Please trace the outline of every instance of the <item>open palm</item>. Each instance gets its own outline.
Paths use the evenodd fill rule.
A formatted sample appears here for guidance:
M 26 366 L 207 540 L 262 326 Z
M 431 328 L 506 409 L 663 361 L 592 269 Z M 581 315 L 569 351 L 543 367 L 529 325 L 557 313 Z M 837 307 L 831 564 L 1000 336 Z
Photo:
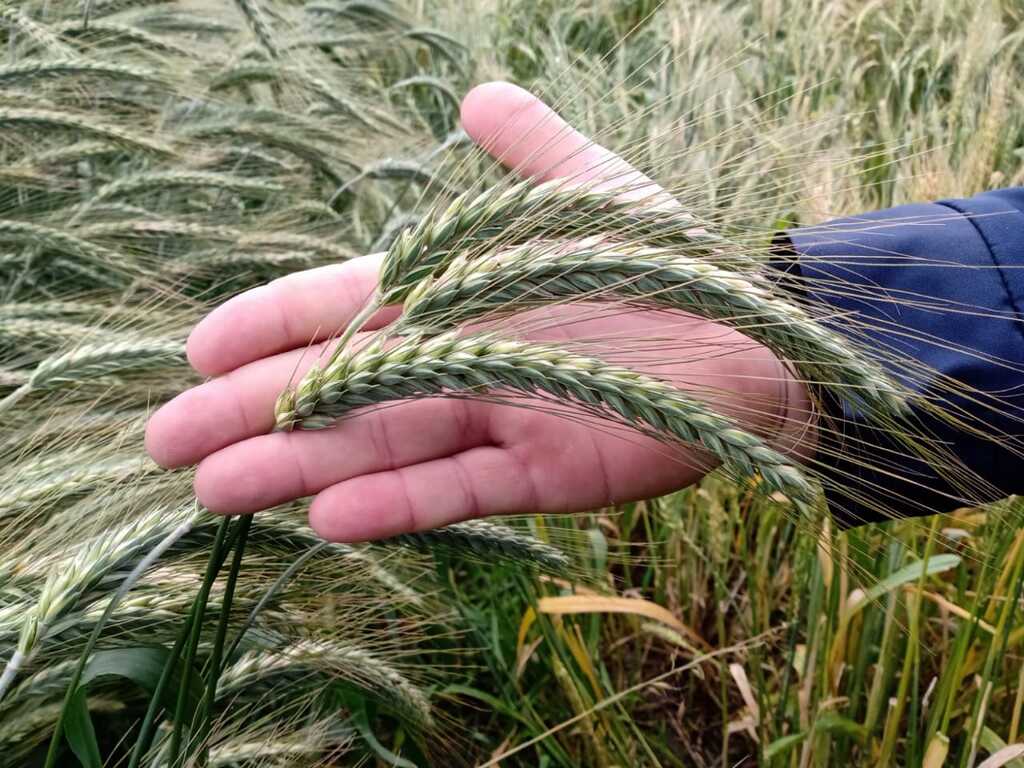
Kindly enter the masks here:
M 199 501 L 217 513 L 247 513 L 313 494 L 309 522 L 322 537 L 337 541 L 360 541 L 435 527 L 473 517 L 506 513 L 579 511 L 660 494 L 689 485 L 714 465 L 704 452 L 667 446 L 658 440 L 541 409 L 455 399 L 425 399 L 362 414 L 324 431 L 272 433 L 275 399 L 283 388 L 316 359 L 309 342 L 329 337 L 359 311 L 375 288 L 380 257 L 366 257 L 338 265 L 296 273 L 245 293 L 217 308 L 195 328 L 188 342 L 189 359 L 198 372 L 215 378 L 178 396 L 154 414 L 147 428 L 147 448 L 156 461 L 170 468 L 199 463 L 194 484 Z M 729 328 L 681 313 L 634 311 L 605 315 L 579 307 L 550 310 L 531 338 L 556 340 L 600 338 L 616 360 L 626 360 L 639 339 L 657 339 L 643 355 L 645 370 L 713 401 L 715 408 L 740 420 L 747 428 L 772 435 L 775 446 L 790 449 L 809 411 L 806 391 L 770 351 Z M 575 182 L 610 177 L 643 195 L 661 192 L 655 184 L 612 153 L 575 132 L 534 96 L 505 82 L 476 87 L 462 103 L 462 124 L 473 139 L 506 165 L 531 179 L 570 178 Z M 376 316 L 368 328 L 381 327 L 396 316 L 393 309 Z M 655 348 L 671 350 L 663 360 L 650 360 Z

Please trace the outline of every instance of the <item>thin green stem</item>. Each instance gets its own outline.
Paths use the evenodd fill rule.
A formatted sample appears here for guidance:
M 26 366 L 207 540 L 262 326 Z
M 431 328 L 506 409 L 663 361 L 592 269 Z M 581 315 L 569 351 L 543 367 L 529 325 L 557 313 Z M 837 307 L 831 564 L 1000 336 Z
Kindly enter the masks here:
M 199 611 L 199 596 L 193 602 L 189 613 L 180 629 L 174 645 L 168 656 L 160 677 L 152 695 L 141 725 L 139 734 L 132 752 L 127 768 L 139 768 L 142 758 L 149 749 L 155 730 L 156 718 L 161 708 L 161 702 L 184 646 L 189 637 Z M 212 564 L 216 570 L 220 568 L 226 554 L 218 551 L 216 538 L 211 550 L 207 567 L 208 572 Z M 223 524 L 218 529 L 217 536 L 220 536 Z M 232 543 L 229 538 L 228 547 Z
M 236 541 L 232 563 L 228 574 L 221 606 L 221 613 L 211 657 L 207 665 L 208 671 L 205 699 L 200 727 L 195 743 L 200 749 L 199 765 L 206 765 L 208 761 L 208 747 L 205 743 L 211 730 L 218 683 L 222 665 L 223 652 L 238 575 L 240 571 L 249 531 L 253 522 L 253 515 L 244 515 L 236 525 Z
M 203 620 L 210 591 L 226 552 L 223 548 L 227 532 L 232 518 L 224 517 L 219 525 L 212 547 L 202 585 L 195 601 L 190 636 L 186 648 L 178 695 L 174 715 L 174 724 L 169 755 L 169 763 L 172 767 L 178 765 L 184 727 L 185 711 L 192 674 L 192 670 L 202 631 Z
M 291 564 L 266 591 L 251 611 L 245 622 L 238 632 L 229 650 L 224 656 L 229 659 L 233 657 L 242 641 L 258 615 L 265 606 L 296 573 L 314 556 L 328 546 L 328 542 L 324 541 L 315 545 L 306 551 Z
M 343 353 L 348 343 L 366 324 L 373 315 L 382 308 L 380 292 L 376 292 L 358 314 L 351 320 L 337 340 L 336 347 L 329 359 L 331 363 Z

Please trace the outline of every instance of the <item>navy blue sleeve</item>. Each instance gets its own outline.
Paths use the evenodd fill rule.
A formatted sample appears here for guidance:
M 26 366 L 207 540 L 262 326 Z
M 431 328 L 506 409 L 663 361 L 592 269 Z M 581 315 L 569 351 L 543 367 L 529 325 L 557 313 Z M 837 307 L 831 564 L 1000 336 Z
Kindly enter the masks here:
M 1024 491 L 1024 460 L 1019 446 L 1024 422 L 1024 187 L 988 192 L 969 199 L 907 205 L 788 232 L 785 283 L 828 311 L 829 323 L 886 359 L 890 372 L 935 405 L 916 406 L 913 421 L 930 440 L 927 459 L 915 455 L 883 428 L 849 404 L 833 397 L 823 403 L 828 421 L 820 451 L 831 509 L 842 524 L 854 525 L 890 515 L 922 515 L 990 501 Z M 884 496 L 886 509 L 882 510 L 876 501 Z

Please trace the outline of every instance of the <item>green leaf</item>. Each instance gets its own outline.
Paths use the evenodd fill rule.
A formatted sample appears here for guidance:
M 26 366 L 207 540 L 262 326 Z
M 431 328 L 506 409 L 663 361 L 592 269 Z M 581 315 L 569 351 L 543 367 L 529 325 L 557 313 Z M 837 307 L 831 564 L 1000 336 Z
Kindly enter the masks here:
M 64 732 L 66 740 L 82 766 L 86 768 L 103 768 L 103 761 L 101 757 L 96 735 L 88 709 L 86 689 L 84 685 L 78 687 L 70 699 L 63 714 Z
M 961 561 L 960 556 L 953 554 L 943 554 L 931 557 L 927 561 L 927 569 L 924 568 L 926 561 L 920 560 L 909 564 L 892 573 L 865 591 L 865 603 L 871 603 L 890 591 L 910 582 L 920 580 L 923 570 L 925 575 L 933 575 L 953 569 L 960 565 Z
M 70 747 L 85 768 L 102 768 L 103 764 L 87 704 L 88 688 L 92 682 L 114 679 L 125 679 L 135 683 L 150 694 L 154 692 L 169 654 L 168 650 L 161 646 L 141 646 L 100 651 L 93 654 L 83 671 L 78 688 L 73 694 L 64 716 L 64 729 L 66 738 Z M 189 689 L 186 716 L 191 719 L 203 696 L 203 688 L 198 675 L 193 675 Z M 165 688 L 162 701 L 165 707 L 172 710 L 177 700 L 177 693 L 181 678 L 181 669 L 175 669 L 171 677 L 171 684 Z
M 378 741 L 370 726 L 368 717 L 365 709 L 361 709 L 353 713 L 353 721 L 361 737 L 368 747 L 386 764 L 395 768 L 419 768 L 416 764 L 390 751 Z
M 140 646 L 99 651 L 92 656 L 83 673 L 81 683 L 83 688 L 94 681 L 115 678 L 127 679 L 135 683 L 150 694 L 154 692 L 170 652 L 164 646 Z M 198 674 L 193 674 L 188 693 L 188 705 L 186 714 L 190 721 L 204 694 L 203 688 Z M 172 673 L 170 684 L 165 688 L 162 703 L 172 711 L 177 700 L 177 693 L 181 678 L 181 668 Z
M 807 732 L 801 732 L 782 737 L 774 741 L 765 748 L 763 754 L 763 758 L 765 762 L 769 761 L 778 756 L 788 753 L 789 750 L 803 741 L 807 737 Z
M 816 718 L 813 728 L 815 732 L 837 733 L 857 738 L 858 740 L 862 740 L 867 736 L 863 725 L 852 720 L 844 717 L 834 712 L 826 712 L 821 714 Z

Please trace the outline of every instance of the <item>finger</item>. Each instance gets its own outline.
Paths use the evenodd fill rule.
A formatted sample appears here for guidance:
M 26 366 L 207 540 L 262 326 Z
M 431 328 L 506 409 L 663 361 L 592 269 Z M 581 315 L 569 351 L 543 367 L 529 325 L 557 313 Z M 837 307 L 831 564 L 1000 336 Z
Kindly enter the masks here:
M 172 468 L 194 464 L 204 457 L 237 441 L 269 433 L 274 428 L 274 405 L 280 392 L 326 355 L 329 345 L 319 344 L 307 349 L 294 350 L 255 361 L 188 390 L 168 402 L 152 415 L 146 426 L 146 448 L 152 458 L 163 467 Z
M 594 186 L 605 188 L 620 188 L 624 197 L 637 200 L 655 199 L 651 202 L 677 204 L 658 184 L 634 168 L 620 156 L 594 142 L 573 128 L 540 99 L 520 87 L 504 82 L 491 82 L 476 87 L 464 98 L 461 108 L 461 120 L 464 128 L 471 138 L 499 161 L 523 177 L 531 177 L 541 181 L 557 178 L 564 178 L 574 183 L 597 182 Z
M 363 475 L 330 487 L 315 498 L 309 512 L 310 524 L 319 535 L 331 541 L 354 542 L 391 537 L 402 533 L 426 530 L 477 517 L 497 514 L 541 510 L 529 472 L 511 451 L 491 446 L 484 446 L 446 457 L 389 471 Z
M 463 400 L 432 399 L 399 404 L 364 413 L 322 431 L 282 433 L 261 436 L 233 444 L 209 456 L 199 464 L 194 482 L 196 494 L 201 503 L 212 511 L 227 514 L 254 512 L 288 501 L 317 493 L 328 487 L 360 475 L 391 470 L 453 454 L 484 444 L 487 440 L 487 417 L 481 405 Z
M 294 273 L 236 296 L 212 311 L 191 333 L 187 348 L 189 360 L 196 370 L 206 375 L 219 375 L 266 356 L 307 345 L 313 341 L 325 339 L 341 330 L 366 303 L 376 287 L 381 258 L 378 254 L 337 264 Z M 398 309 L 389 309 L 375 316 L 367 325 L 367 329 L 379 328 L 397 316 Z

